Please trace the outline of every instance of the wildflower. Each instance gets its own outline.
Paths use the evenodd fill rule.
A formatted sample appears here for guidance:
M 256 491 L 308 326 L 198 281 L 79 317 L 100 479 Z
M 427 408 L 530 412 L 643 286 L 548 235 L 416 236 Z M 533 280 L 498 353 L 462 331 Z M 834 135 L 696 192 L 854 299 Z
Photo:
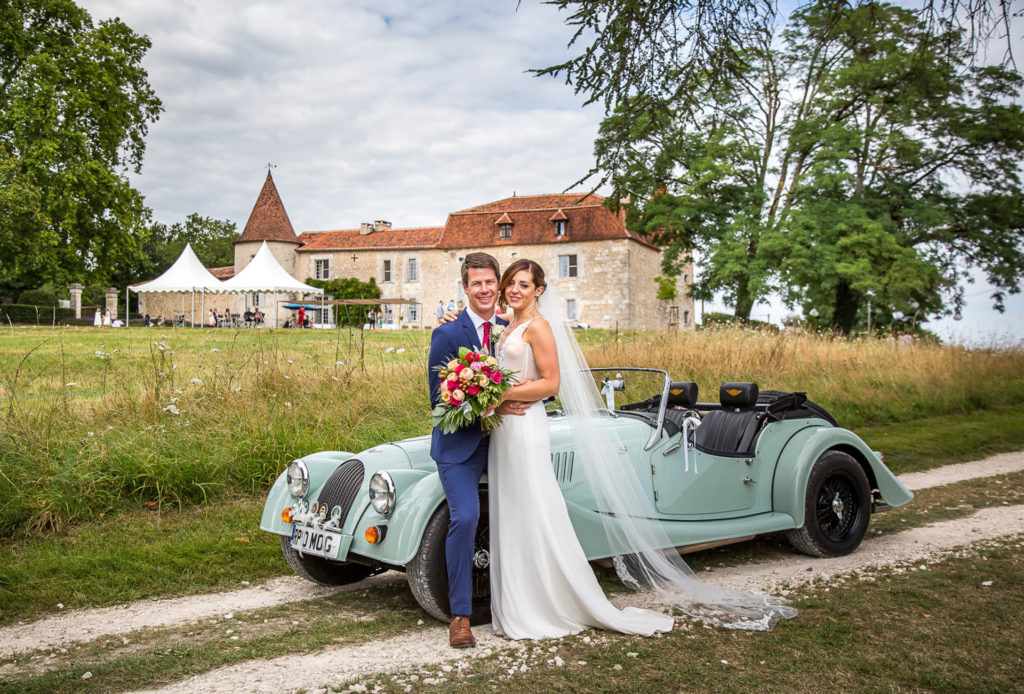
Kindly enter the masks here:
M 394 347 L 388 347 L 385 351 L 385 353 L 390 353 L 394 351 Z
M 162 410 L 166 411 L 173 415 L 179 415 L 182 411 L 173 403 L 171 403 Z
M 337 366 L 343 366 L 346 364 L 342 361 L 336 361 L 335 364 Z
M 76 386 L 77 384 L 74 382 L 69 382 L 65 384 L 65 387 L 71 388 Z
M 211 352 L 216 353 L 218 353 L 222 351 L 218 348 L 213 348 L 212 347 Z
M 287 360 L 286 360 L 288 364 L 292 364 L 294 363 L 293 360 L 289 359 Z
M 399 348 L 396 352 L 396 354 L 402 354 L 406 352 L 405 348 Z
M 105 360 L 110 358 L 110 353 L 100 350 L 95 350 L 95 356 L 101 360 Z
M 292 403 L 289 401 L 287 401 L 284 403 L 287 408 L 291 408 L 292 407 Z
M 203 383 L 201 379 L 197 378 L 192 378 L 190 381 L 191 384 L 196 385 L 202 385 Z

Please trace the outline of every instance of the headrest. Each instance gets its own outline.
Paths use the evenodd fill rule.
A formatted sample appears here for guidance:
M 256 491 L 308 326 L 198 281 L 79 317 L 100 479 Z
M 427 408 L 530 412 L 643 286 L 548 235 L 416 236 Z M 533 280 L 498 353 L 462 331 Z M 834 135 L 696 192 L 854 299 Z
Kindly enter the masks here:
M 723 383 L 720 388 L 720 402 L 724 407 L 743 408 L 741 409 L 751 408 L 756 404 L 759 392 L 758 387 L 755 383 L 731 382 L 727 383 Z
M 668 406 L 691 408 L 695 407 L 698 400 L 698 387 L 696 383 L 690 382 L 672 382 L 669 387 L 669 391 Z

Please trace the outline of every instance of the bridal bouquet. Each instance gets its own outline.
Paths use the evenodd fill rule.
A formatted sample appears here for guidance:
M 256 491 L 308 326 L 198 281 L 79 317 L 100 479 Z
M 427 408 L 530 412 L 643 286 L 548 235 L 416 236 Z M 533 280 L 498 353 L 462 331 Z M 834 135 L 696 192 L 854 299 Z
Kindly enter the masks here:
M 501 415 L 483 416 L 499 403 L 502 395 L 511 385 L 515 372 L 504 372 L 498 367 L 497 359 L 461 346 L 457 357 L 453 355 L 446 363 L 435 368 L 440 377 L 439 396 L 441 400 L 432 412 L 433 425 L 440 427 L 442 432 L 448 434 L 479 421 L 483 430 L 488 432 L 501 424 Z

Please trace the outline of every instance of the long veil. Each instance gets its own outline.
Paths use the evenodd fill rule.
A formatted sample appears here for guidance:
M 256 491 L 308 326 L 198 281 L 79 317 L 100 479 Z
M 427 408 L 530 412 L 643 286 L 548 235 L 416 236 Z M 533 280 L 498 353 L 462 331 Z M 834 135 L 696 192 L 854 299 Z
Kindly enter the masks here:
M 658 521 L 652 499 L 644 492 L 638 476 L 614 427 L 607 426 L 607 419 L 616 415 L 606 409 L 569 323 L 565 304 L 551 283 L 538 300 L 538 307 L 554 332 L 559 357 L 560 379 L 559 400 L 573 432 L 577 460 L 583 467 L 614 556 L 613 563 L 621 580 L 632 589 L 653 592 L 656 602 L 675 607 L 703 621 L 725 627 L 760 631 L 769 630 L 779 619 L 795 617 L 797 611 L 783 599 L 761 593 L 741 591 L 709 585 L 699 580 L 673 548 L 673 544 Z

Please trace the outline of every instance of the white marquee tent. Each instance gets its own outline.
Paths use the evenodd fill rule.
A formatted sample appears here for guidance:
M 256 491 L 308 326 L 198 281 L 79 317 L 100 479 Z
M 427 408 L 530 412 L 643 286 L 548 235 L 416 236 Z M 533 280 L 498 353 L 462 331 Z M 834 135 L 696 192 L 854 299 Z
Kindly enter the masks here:
M 229 279 L 221 283 L 217 291 L 225 293 L 238 293 L 261 292 L 311 294 L 323 294 L 323 289 L 308 285 L 292 277 L 280 264 L 274 256 L 265 240 L 259 250 L 246 267 Z M 274 327 L 277 327 L 277 302 L 275 302 Z
M 204 267 L 188 243 L 180 256 L 168 270 L 154 280 L 135 286 L 130 286 L 129 290 L 139 293 L 182 293 L 182 314 L 185 314 L 185 294 L 192 293 L 192 314 L 194 315 L 194 308 L 195 293 L 199 292 L 203 297 L 203 304 L 205 304 L 205 293 L 222 291 L 222 282 L 215 277 Z

